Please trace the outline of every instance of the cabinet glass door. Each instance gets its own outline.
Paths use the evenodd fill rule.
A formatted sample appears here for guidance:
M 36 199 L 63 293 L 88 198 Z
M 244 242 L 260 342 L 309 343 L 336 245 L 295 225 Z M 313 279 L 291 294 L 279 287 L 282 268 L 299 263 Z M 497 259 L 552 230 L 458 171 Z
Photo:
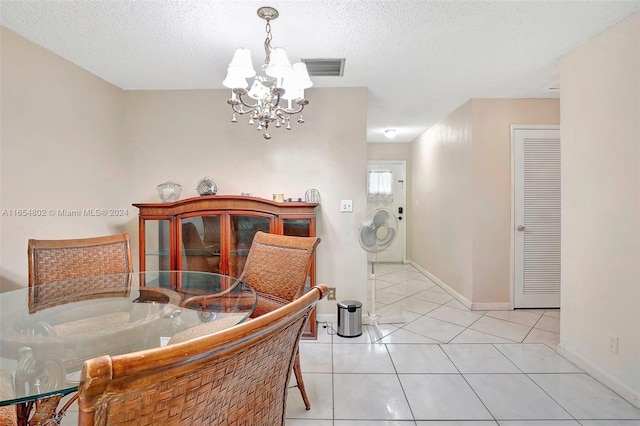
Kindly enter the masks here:
M 206 216 L 197 216 L 180 219 L 179 225 L 181 228 L 181 241 L 179 242 L 181 249 L 181 270 L 197 271 L 221 273 L 221 215 L 208 215 Z
M 259 231 L 270 233 L 271 229 L 273 218 L 269 216 L 257 216 L 233 215 L 229 216 L 230 222 L 230 233 L 229 270 L 228 274 L 234 277 L 238 277 L 244 268 L 244 264 L 253 240 L 254 235 Z
M 283 234 L 290 236 L 298 236 L 307 237 L 312 235 L 311 230 L 311 221 L 308 219 L 290 219 L 282 218 L 283 228 Z
M 145 256 L 144 261 L 144 270 L 170 270 L 174 267 L 171 264 L 169 219 L 161 220 L 144 220 L 144 252 Z

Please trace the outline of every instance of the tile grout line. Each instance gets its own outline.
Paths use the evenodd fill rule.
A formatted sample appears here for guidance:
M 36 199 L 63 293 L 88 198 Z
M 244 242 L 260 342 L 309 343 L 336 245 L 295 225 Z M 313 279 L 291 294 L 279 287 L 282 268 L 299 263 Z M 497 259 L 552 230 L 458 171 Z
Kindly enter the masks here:
M 535 327 L 540 321 L 543 316 L 543 314 L 541 314 L 537 321 L 533 325 L 529 331 L 524 337 L 521 343 L 525 343 L 524 342 L 526 339 L 531 333 Z
M 524 373 L 527 378 L 533 383 L 545 394 L 568 414 L 571 418 L 572 419 L 577 421 L 577 420 L 574 415 L 570 413 L 567 408 L 566 408 L 544 389 L 534 380 L 530 377 L 530 374 L 540 374 L 538 373 Z M 551 374 L 564 374 L 562 373 L 548 373 Z M 587 373 L 582 373 L 585 374 Z
M 388 347 L 387 344 L 383 344 L 385 345 L 385 349 L 390 359 L 395 372 L 396 379 L 397 379 L 401 389 L 402 389 L 403 395 L 404 397 L 410 412 L 415 425 L 416 417 L 410 403 L 408 398 L 407 393 L 400 379 L 399 374 Z
M 447 352 L 439 345 L 440 349 L 454 366 L 458 372 L 458 373 L 472 391 L 476 397 L 482 404 L 486 410 L 491 416 L 493 420 L 497 423 L 498 422 L 495 416 L 491 411 L 486 405 L 485 403 L 468 381 L 464 374 L 460 370 L 453 360 L 452 360 Z

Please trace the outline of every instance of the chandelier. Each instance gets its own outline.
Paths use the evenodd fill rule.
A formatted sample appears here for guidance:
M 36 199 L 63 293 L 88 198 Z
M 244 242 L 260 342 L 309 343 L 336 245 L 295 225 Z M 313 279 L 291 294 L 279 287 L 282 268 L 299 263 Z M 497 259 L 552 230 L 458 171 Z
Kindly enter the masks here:
M 279 16 L 278 11 L 271 7 L 260 7 L 257 12 L 258 16 L 266 21 L 266 38 L 264 42 L 265 56 L 265 62 L 260 66 L 260 71 L 257 75 L 252 64 L 250 51 L 245 48 L 237 49 L 227 70 L 227 74 L 223 82 L 224 87 L 231 88 L 231 98 L 227 100 L 233 111 L 231 122 L 237 124 L 237 115 L 249 114 L 248 124 L 252 125 L 257 124 L 256 130 L 263 131 L 263 137 L 268 140 L 271 136 L 268 130 L 271 123 L 277 128 L 284 126 L 287 130 L 291 130 L 290 121 L 294 115 L 300 114 L 297 120 L 299 124 L 304 122 L 302 111 L 309 101 L 304 98 L 304 89 L 313 86 L 305 64 L 301 62 L 291 65 L 283 48 L 270 46 L 272 38 L 270 22 Z M 247 79 L 255 77 L 248 91 Z M 287 101 L 286 105 L 281 105 L 282 100 Z

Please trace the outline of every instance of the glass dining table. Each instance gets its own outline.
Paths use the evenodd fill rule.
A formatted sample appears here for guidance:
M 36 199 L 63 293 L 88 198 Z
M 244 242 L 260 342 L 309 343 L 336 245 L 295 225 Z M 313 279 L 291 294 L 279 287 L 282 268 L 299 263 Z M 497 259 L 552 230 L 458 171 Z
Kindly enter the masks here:
M 103 275 L 52 283 L 6 292 L 0 294 L 0 381 L 6 381 L 0 394 L 0 406 L 17 404 L 24 418 L 25 405 L 55 395 L 63 395 L 77 391 L 84 360 L 104 355 L 116 355 L 160 347 L 231 327 L 247 319 L 257 304 L 257 295 L 250 286 L 234 277 L 212 273 L 184 271 L 147 271 L 112 275 Z

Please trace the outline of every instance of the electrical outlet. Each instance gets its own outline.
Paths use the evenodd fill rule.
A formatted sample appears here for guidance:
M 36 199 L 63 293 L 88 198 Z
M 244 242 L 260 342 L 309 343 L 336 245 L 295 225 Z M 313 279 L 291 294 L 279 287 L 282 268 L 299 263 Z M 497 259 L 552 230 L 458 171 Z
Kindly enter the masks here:
M 336 288 L 334 287 L 329 287 L 328 289 L 327 300 L 336 300 Z
M 618 350 L 618 336 L 609 333 L 608 338 L 608 345 L 609 351 L 615 354 L 617 354 Z
M 352 200 L 341 200 L 341 205 L 340 203 L 341 208 L 341 212 L 351 212 L 353 211 Z

